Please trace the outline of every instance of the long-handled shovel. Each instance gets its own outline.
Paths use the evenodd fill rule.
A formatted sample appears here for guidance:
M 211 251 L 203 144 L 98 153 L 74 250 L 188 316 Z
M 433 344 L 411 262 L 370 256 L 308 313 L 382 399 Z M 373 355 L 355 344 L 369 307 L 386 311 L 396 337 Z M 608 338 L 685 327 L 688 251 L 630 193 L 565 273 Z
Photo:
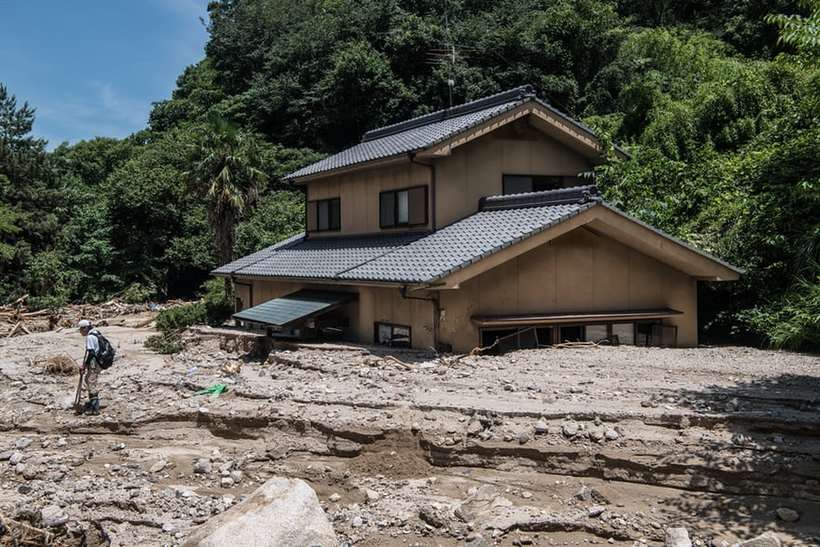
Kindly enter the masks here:
M 74 409 L 76 414 L 81 414 L 82 412 L 81 404 L 82 388 L 85 370 L 81 370 L 80 372 L 78 385 L 75 398 L 74 405 Z

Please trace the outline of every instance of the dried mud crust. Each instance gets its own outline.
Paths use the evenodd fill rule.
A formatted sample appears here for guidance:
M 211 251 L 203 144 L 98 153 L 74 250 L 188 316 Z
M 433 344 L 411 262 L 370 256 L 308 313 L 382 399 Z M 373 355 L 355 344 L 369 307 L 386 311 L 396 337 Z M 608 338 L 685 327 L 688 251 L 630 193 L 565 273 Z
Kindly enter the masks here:
M 770 529 L 791 545 L 815 545 L 820 537 L 820 412 L 820 366 L 817 356 L 736 348 L 673 350 L 620 347 L 522 351 L 506 355 L 455 359 L 411 352 L 392 353 L 398 362 L 377 349 L 360 347 L 275 350 L 267 360 L 227 351 L 217 338 L 195 335 L 182 354 L 167 357 L 148 352 L 141 346 L 151 329 L 109 327 L 104 333 L 118 345 L 121 360 L 101 378 L 104 410 L 99 417 L 77 417 L 69 412 L 77 377 L 52 374 L 36 364 L 55 353 L 80 358 L 83 340 L 73 332 L 51 332 L 0 340 L 0 376 L 6 388 L 0 393 L 0 513 L 56 507 L 65 514 L 68 538 L 100 533 L 112 544 L 167 545 L 184 541 L 192 527 L 227 509 L 271 475 L 302 477 L 315 488 L 341 540 L 359 545 L 461 545 L 481 538 L 490 545 L 543 544 L 662 542 L 665 527 L 684 525 L 697 540 L 743 540 Z M 228 391 L 217 398 L 193 394 L 215 383 L 226 383 Z M 793 508 L 801 517 L 792 524 L 777 518 L 777 508 Z

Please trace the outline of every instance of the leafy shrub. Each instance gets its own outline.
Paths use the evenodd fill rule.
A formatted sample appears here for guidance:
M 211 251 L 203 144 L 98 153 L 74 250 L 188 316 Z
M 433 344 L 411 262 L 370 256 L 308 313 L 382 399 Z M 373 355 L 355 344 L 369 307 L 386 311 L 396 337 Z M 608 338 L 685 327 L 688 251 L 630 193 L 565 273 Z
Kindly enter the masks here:
M 164 310 L 158 314 L 156 322 L 158 330 L 166 334 L 180 331 L 193 325 L 202 325 L 206 324 L 214 326 L 220 325 L 229 317 L 233 310 L 230 299 L 226 294 L 223 279 L 212 279 L 203 284 L 202 300 L 197 302 Z
M 144 347 L 157 353 L 162 354 L 171 354 L 181 352 L 185 347 L 185 345 L 178 333 L 168 333 L 166 334 L 159 334 L 148 337 L 144 343 Z
M 202 302 L 205 306 L 207 323 L 213 326 L 221 325 L 233 312 L 233 306 L 230 295 L 227 295 L 225 291 L 225 282 L 221 279 L 210 279 L 203 284 Z
M 766 307 L 758 308 L 746 312 L 743 316 L 754 329 L 765 334 L 773 347 L 797 350 L 815 350 L 820 348 L 820 276 L 814 283 L 803 280 L 799 281 L 794 289 L 781 300 Z
M 137 304 L 146 302 L 156 296 L 156 290 L 151 284 L 145 285 L 138 283 L 132 283 L 123 291 L 122 296 L 124 301 L 130 304 Z
M 177 332 L 193 325 L 202 324 L 207 324 L 207 312 L 206 305 L 202 302 L 194 303 L 167 309 L 160 312 L 157 317 L 156 322 L 157 329 L 166 335 L 172 333 Z

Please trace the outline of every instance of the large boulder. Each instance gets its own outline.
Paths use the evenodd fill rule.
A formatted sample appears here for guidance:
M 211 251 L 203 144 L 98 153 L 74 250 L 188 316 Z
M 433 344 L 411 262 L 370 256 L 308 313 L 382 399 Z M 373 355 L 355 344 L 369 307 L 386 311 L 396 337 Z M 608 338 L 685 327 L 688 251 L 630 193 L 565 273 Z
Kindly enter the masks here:
M 276 477 L 269 480 L 255 491 L 245 500 L 194 530 L 183 547 L 221 547 L 228 545 L 255 547 L 306 547 L 310 546 L 337 547 L 337 539 L 334 531 L 319 503 L 317 496 L 310 486 L 302 480 Z
M 666 529 L 665 538 L 665 547 L 692 547 L 692 543 L 687 532 L 686 528 L 680 527 Z

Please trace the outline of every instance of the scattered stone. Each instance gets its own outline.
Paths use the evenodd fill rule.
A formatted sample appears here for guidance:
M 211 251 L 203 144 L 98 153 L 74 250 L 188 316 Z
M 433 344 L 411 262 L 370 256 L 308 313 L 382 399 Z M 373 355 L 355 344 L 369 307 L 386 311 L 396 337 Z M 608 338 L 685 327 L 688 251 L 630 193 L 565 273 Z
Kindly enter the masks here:
M 10 465 L 16 466 L 21 463 L 24 457 L 22 453 L 18 451 L 13 453 L 8 460 Z
M 183 545 L 187 547 L 220 547 L 224 545 L 320 545 L 327 547 L 338 545 L 338 540 L 314 491 L 302 480 L 276 477 L 266 482 L 241 502 L 195 529 Z
M 212 469 L 211 463 L 209 459 L 205 458 L 201 458 L 194 461 L 193 467 L 193 472 L 197 474 L 210 474 Z
M 737 545 L 740 547 L 781 547 L 781 542 L 777 535 L 769 531 L 752 539 L 742 542 Z
M 168 462 L 164 460 L 160 460 L 156 462 L 148 469 L 152 473 L 158 473 L 160 472 L 167 466 Z
M 592 441 L 597 442 L 598 442 L 602 441 L 604 437 L 604 433 L 600 429 L 596 428 L 589 431 L 589 437 Z
M 220 481 L 220 483 L 221 487 L 225 488 L 229 488 L 234 486 L 234 480 L 230 477 L 223 477 Z
M 362 517 L 357 515 L 352 518 L 351 523 L 351 527 L 354 528 L 359 528 L 363 525 L 363 521 Z
M 776 509 L 777 517 L 782 520 L 789 523 L 796 522 L 800 519 L 800 514 L 796 510 L 786 507 L 780 507 Z
M 598 505 L 594 506 L 593 506 L 588 509 L 588 516 L 592 518 L 596 518 L 603 514 L 606 510 L 607 509 L 603 506 Z
M 63 509 L 56 505 L 48 505 L 41 510 L 41 521 L 44 528 L 52 528 L 64 525 L 68 521 L 68 517 Z
M 569 438 L 575 437 L 578 433 L 579 429 L 578 424 L 573 422 L 562 425 L 562 431 L 563 435 Z
M 426 505 L 421 507 L 419 511 L 419 518 L 426 523 L 436 528 L 441 528 L 446 524 L 436 510 L 432 505 Z
M 605 438 L 610 441 L 614 441 L 618 439 L 619 439 L 620 435 L 615 429 L 606 429 L 605 436 Z
M 27 437 L 22 437 L 15 442 L 15 447 L 22 450 L 26 448 L 32 444 L 33 440 Z
M 686 528 L 680 527 L 666 529 L 665 536 L 665 547 L 692 547 L 692 543 L 690 539 Z
M 517 439 L 518 443 L 522 445 L 527 443 L 530 439 L 529 433 L 525 432 L 520 432 L 517 437 Z
M 330 495 L 328 499 L 332 502 L 334 503 L 338 502 L 341 498 L 341 495 L 337 493 L 334 493 Z
M 483 431 L 483 426 L 479 420 L 475 419 L 472 419 L 468 422 L 466 431 L 468 436 L 475 436 Z
M 368 502 L 371 503 L 378 501 L 381 497 L 379 493 L 374 490 L 370 489 L 365 489 L 365 494 Z
M 534 425 L 534 429 L 535 433 L 540 435 L 548 433 L 548 427 L 545 421 L 541 420 L 538 420 Z
M 485 539 L 481 534 L 477 533 L 470 533 L 465 539 L 465 547 L 483 547 L 488 544 Z

